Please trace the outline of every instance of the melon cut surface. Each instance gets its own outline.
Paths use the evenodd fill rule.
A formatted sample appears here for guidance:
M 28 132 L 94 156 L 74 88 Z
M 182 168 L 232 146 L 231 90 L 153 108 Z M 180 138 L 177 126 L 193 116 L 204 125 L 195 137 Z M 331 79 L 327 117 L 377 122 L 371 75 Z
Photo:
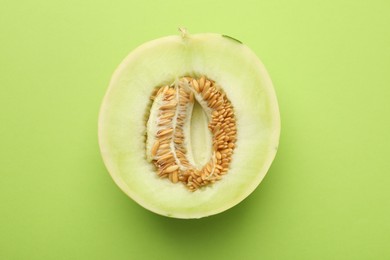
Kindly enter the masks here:
M 102 104 L 99 117 L 99 144 L 104 162 L 115 183 L 131 198 L 146 209 L 161 215 L 177 218 L 199 218 L 216 214 L 224 211 L 239 203 L 255 190 L 267 172 L 275 156 L 278 146 L 280 131 L 280 119 L 276 95 L 270 78 L 263 65 L 254 53 L 245 45 L 236 40 L 219 34 L 206 33 L 193 35 L 169 36 L 148 42 L 138 47 L 127 56 L 115 71 Z M 184 77 L 198 78 L 205 77 L 219 85 L 233 106 L 236 123 L 236 137 L 235 146 L 228 171 L 216 182 L 191 191 L 181 183 L 174 183 L 166 178 L 159 177 L 156 173 L 156 167 L 151 162 L 150 151 L 155 140 L 151 137 L 156 131 L 158 120 L 155 104 L 151 105 L 151 96 L 157 87 L 167 85 L 173 86 Z M 212 134 L 208 128 L 210 116 L 201 103 L 195 100 L 191 109 L 187 111 L 188 117 L 185 128 L 187 146 L 194 167 L 202 167 L 212 156 Z

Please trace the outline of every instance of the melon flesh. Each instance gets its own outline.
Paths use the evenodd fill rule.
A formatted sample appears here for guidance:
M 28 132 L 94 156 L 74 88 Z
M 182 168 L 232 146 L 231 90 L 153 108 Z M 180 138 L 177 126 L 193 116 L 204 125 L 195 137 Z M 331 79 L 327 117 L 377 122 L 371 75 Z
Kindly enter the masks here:
M 104 163 L 115 182 L 128 196 L 145 208 L 160 215 L 178 218 L 199 218 L 219 213 L 233 207 L 249 195 L 259 184 L 268 170 L 277 152 L 280 130 L 280 119 L 276 96 L 269 76 L 261 62 L 247 46 L 222 35 L 209 33 L 182 36 L 169 36 L 145 43 L 129 54 L 114 73 L 101 107 L 99 118 L 99 143 Z M 147 145 L 146 138 L 147 129 L 146 124 L 149 113 L 150 96 L 154 88 L 165 84 L 169 84 L 186 75 L 194 77 L 204 76 L 217 82 L 223 89 L 234 108 L 237 125 L 237 141 L 229 171 L 220 181 L 192 192 L 179 183 L 175 185 L 168 180 L 158 177 L 154 166 L 146 156 Z M 207 117 L 198 103 L 193 108 L 190 131 L 192 152 L 194 160 L 201 163 L 208 160 L 210 145 L 210 137 L 207 131 Z

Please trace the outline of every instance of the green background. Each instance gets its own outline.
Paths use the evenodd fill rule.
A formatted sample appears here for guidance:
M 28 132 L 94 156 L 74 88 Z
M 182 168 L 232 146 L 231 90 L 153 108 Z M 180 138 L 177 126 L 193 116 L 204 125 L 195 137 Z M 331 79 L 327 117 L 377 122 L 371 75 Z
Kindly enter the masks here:
M 390 2 L 386 0 L 356 1 L 286 1 L 220 1 L 136 1 L 132 0 L 91 1 L 14 1 L 0 0 L 0 259 L 390 259 Z M 117 188 L 102 163 L 97 142 L 97 122 L 99 107 L 113 71 L 127 53 L 143 42 L 166 35 L 177 34 L 177 26 L 186 26 L 190 33 L 217 32 L 232 36 L 242 41 L 255 51 L 267 67 L 276 88 L 282 117 L 282 131 L 279 152 L 268 174 L 257 190 L 243 202 L 227 212 L 200 220 L 179 220 L 162 217 L 149 212 L 136 204 Z

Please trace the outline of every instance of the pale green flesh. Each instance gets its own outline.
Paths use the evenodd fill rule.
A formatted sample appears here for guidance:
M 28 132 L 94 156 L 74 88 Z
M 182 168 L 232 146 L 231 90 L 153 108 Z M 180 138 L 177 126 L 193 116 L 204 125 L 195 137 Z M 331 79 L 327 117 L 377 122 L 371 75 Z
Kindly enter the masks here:
M 269 77 L 263 66 L 254 54 L 244 45 L 217 34 L 191 35 L 184 39 L 178 36 L 167 37 L 144 44 L 129 55 L 115 72 L 102 105 L 99 121 L 99 141 L 104 162 L 113 178 L 123 191 L 144 207 L 159 214 L 180 218 L 197 218 L 219 213 L 237 204 L 250 194 L 261 181 L 269 168 L 277 150 L 280 128 L 280 120 L 276 97 Z M 158 178 L 153 165 L 146 160 L 145 134 L 146 130 L 144 114 L 151 94 L 154 87 L 169 84 L 184 75 L 197 76 L 204 75 L 220 84 L 234 107 L 237 121 L 237 141 L 230 170 L 224 178 L 213 185 L 191 193 L 182 184 L 174 184 Z M 193 130 L 197 127 L 204 129 L 201 125 L 204 120 L 199 120 L 192 129 L 191 138 L 201 138 L 201 131 Z M 195 161 L 204 162 L 198 156 L 198 150 L 202 148 L 192 141 Z
M 190 139 L 192 156 L 194 160 L 195 165 L 197 169 L 200 169 L 210 160 L 212 152 L 212 136 L 208 128 L 209 120 L 205 112 L 202 108 L 198 102 L 195 102 L 193 109 L 191 118 L 190 131 Z

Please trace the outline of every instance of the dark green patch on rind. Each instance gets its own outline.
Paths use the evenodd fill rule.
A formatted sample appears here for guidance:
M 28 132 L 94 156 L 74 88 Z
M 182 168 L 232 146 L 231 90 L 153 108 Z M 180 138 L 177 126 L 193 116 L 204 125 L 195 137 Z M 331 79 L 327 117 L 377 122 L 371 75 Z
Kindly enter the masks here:
M 244 44 L 242 42 L 230 36 L 226 35 L 223 35 L 221 36 L 232 40 L 237 42 L 241 44 Z

